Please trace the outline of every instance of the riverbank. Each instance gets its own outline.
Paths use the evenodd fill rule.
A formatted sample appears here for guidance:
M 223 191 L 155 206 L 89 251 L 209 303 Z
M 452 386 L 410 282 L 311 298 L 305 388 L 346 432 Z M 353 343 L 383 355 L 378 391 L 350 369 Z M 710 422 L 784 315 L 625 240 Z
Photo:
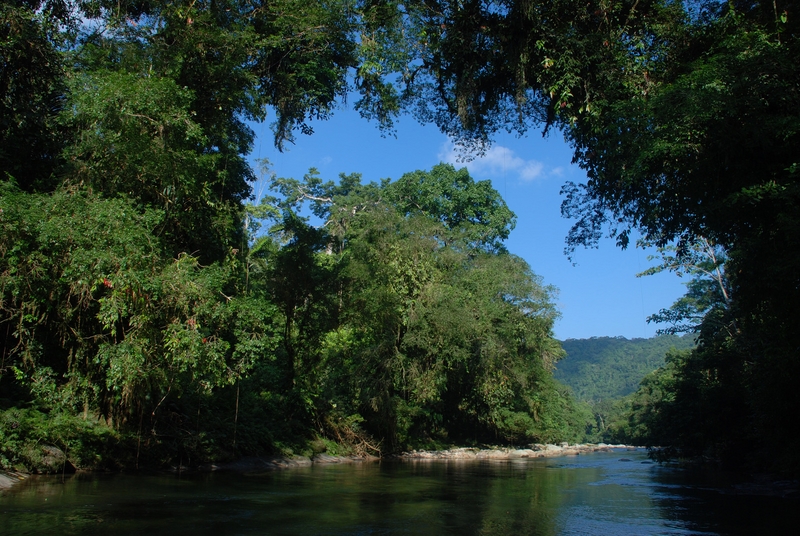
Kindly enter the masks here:
M 636 450 L 640 447 L 627 445 L 591 444 L 575 444 L 561 443 L 560 445 L 546 444 L 533 444 L 523 448 L 496 447 L 483 449 L 479 448 L 456 448 L 440 451 L 413 451 L 400 454 L 396 458 L 407 460 L 505 460 L 533 458 L 541 458 L 587 454 L 595 452 L 608 452 L 614 450 Z
M 597 452 L 608 452 L 614 450 L 636 450 L 640 447 L 625 445 L 591 444 L 573 444 L 563 443 L 558 445 L 550 444 L 533 444 L 525 447 L 453 448 L 446 450 L 415 450 L 385 457 L 384 460 L 406 460 L 423 461 L 446 460 L 508 460 L 532 458 L 545 458 L 563 456 L 572 456 Z M 226 471 L 249 474 L 317 465 L 371 463 L 383 460 L 374 456 L 334 456 L 322 453 L 311 457 L 303 456 L 271 456 L 263 457 L 249 456 L 231 462 L 210 464 L 194 468 L 183 466 L 172 466 L 168 471 L 174 473 Z M 25 479 L 27 475 L 16 472 L 0 472 L 0 490 L 8 489 Z
M 465 447 L 442 450 L 415 450 L 381 458 L 370 456 L 332 456 L 324 453 L 309 457 L 303 456 L 281 457 L 248 457 L 232 462 L 199 467 L 198 471 L 226 471 L 252 475 L 284 469 L 336 464 L 359 464 L 383 461 L 424 462 L 434 462 L 506 461 L 586 455 L 601 452 L 614 452 L 622 454 L 620 461 L 631 461 L 624 457 L 624 453 L 640 451 L 643 447 L 621 444 L 574 444 L 562 443 L 558 445 L 550 444 L 533 444 L 522 448 L 506 447 L 473 448 Z M 718 490 L 721 494 L 752 496 L 764 496 L 800 499 L 800 483 L 796 480 L 785 480 L 773 475 L 748 475 L 742 472 L 737 479 L 720 486 Z
M 543 458 L 563 456 L 572 456 L 597 452 L 608 452 L 614 450 L 636 450 L 640 447 L 624 445 L 592 444 L 573 444 L 563 443 L 559 445 L 549 444 L 532 444 L 523 448 L 507 447 L 473 448 L 453 448 L 446 450 L 416 450 L 389 456 L 383 460 L 430 460 L 508 460 L 532 458 Z M 350 464 L 376 462 L 382 459 L 374 456 L 333 456 L 323 453 L 310 457 L 302 456 L 280 457 L 247 457 L 232 462 L 202 466 L 198 470 L 203 472 L 214 471 L 228 471 L 244 473 L 256 473 L 296 467 L 306 467 L 314 465 Z M 185 471 L 189 468 L 176 468 L 172 471 Z
M 311 456 L 292 456 L 246 457 L 230 462 L 205 465 L 193 468 L 183 466 L 170 468 L 167 472 L 175 474 L 213 472 L 228 472 L 246 475 L 255 475 L 287 469 L 338 464 L 366 464 L 383 461 L 393 461 L 418 463 L 433 462 L 508 461 L 585 455 L 600 452 L 614 452 L 622 455 L 621 461 L 629 461 L 623 453 L 640 451 L 642 447 L 620 444 L 571 444 L 563 443 L 558 445 L 550 444 L 534 444 L 523 447 L 453 448 L 445 450 L 415 450 L 381 458 L 373 456 L 334 456 L 324 453 Z M 754 496 L 767 496 L 800 499 L 800 483 L 796 480 L 785 480 L 773 475 L 748 475 L 743 473 L 732 481 L 728 481 L 717 490 L 724 494 Z M 10 471 L 0 471 L 0 492 L 8 490 L 27 479 L 31 475 Z

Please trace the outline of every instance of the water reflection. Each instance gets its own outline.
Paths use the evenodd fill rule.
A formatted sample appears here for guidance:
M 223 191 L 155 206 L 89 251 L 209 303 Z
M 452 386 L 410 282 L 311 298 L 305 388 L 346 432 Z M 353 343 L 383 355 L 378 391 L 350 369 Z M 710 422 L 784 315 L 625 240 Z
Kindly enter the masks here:
M 0 495 L 0 534 L 146 534 L 150 535 L 297 534 L 343 535 L 348 534 L 459 534 L 493 535 L 524 534 L 538 536 L 602 534 L 795 534 L 799 513 L 797 501 L 767 497 L 738 496 L 720 493 L 720 483 L 686 472 L 647 463 L 643 452 L 619 452 L 543 460 L 522 460 L 510 462 L 424 462 L 311 467 L 256 475 L 213 474 L 180 476 L 76 475 L 63 481 L 58 477 L 32 478 L 10 492 Z

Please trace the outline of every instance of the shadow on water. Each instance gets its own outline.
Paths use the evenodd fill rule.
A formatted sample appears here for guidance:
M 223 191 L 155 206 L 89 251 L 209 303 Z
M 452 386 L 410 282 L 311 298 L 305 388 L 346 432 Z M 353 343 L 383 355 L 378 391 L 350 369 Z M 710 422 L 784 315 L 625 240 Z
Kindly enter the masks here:
M 643 452 L 615 452 L 562 458 L 492 462 L 405 462 L 301 468 L 256 475 L 216 474 L 173 476 L 96 475 L 79 474 L 67 479 L 44 477 L 32 478 L 0 497 L 0 534 L 124 534 L 167 535 L 290 534 L 350 535 L 357 534 L 559 535 L 720 534 L 795 534 L 800 504 L 797 500 L 727 494 L 728 485 L 706 476 L 647 463 Z
M 655 499 L 665 519 L 684 524 L 692 530 L 691 534 L 754 535 L 797 535 L 800 525 L 800 497 L 795 493 L 783 498 L 780 486 L 774 486 L 770 483 L 747 490 L 751 486 L 744 484 L 749 481 L 746 476 L 707 468 L 669 469 L 660 468 L 655 479 L 657 485 Z

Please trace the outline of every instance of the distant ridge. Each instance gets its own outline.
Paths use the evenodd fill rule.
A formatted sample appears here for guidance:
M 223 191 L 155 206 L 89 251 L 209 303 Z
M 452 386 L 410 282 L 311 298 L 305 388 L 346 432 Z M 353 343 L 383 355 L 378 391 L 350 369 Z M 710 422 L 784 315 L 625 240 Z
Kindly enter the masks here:
M 666 352 L 672 348 L 680 350 L 694 347 L 694 335 L 687 334 L 683 336 L 671 335 L 663 335 L 647 339 L 640 338 L 628 339 L 621 337 L 594 337 L 587 339 L 568 339 L 560 343 L 568 355 L 558 363 L 554 375 L 561 382 L 571 388 L 578 399 L 589 402 L 620 398 L 635 391 L 643 377 L 664 364 Z

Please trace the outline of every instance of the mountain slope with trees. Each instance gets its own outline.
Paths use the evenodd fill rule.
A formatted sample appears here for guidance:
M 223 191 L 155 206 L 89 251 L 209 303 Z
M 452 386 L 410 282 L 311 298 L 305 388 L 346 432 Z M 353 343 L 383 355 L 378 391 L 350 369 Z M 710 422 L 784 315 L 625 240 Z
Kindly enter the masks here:
M 694 347 L 694 337 L 690 336 L 661 335 L 650 339 L 627 339 L 623 337 L 595 337 L 587 339 L 569 339 L 561 342 L 567 356 L 558 363 L 554 375 L 558 380 L 571 388 L 579 400 L 592 403 L 624 397 L 636 391 L 643 378 L 665 364 L 665 357 L 671 349 L 682 350 Z

